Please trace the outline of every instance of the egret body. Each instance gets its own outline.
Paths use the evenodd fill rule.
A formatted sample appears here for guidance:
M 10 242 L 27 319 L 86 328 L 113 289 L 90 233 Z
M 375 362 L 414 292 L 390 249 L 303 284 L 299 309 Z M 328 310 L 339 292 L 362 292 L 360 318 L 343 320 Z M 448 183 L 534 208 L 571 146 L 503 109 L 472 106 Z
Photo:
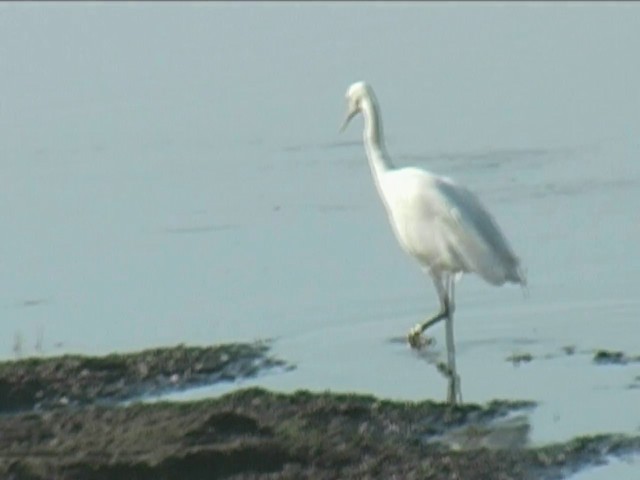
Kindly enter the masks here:
M 394 168 L 385 146 L 379 105 L 371 86 L 364 82 L 356 82 L 350 86 L 346 94 L 348 109 L 342 131 L 356 114 L 361 113 L 364 118 L 364 144 L 374 182 L 385 208 L 394 233 L 402 249 L 418 261 L 423 269 L 432 279 L 440 301 L 440 311 L 409 330 L 408 341 L 412 348 L 418 348 L 423 344 L 422 333 L 429 327 L 444 319 L 446 324 L 447 372 L 450 378 L 448 400 L 454 404 L 461 399 L 459 379 L 456 369 L 453 324 L 455 282 L 463 273 L 475 273 L 492 285 L 500 286 L 507 282 L 526 285 L 526 280 L 517 257 L 493 217 L 474 193 L 446 177 L 436 175 L 422 169 L 411 167 Z

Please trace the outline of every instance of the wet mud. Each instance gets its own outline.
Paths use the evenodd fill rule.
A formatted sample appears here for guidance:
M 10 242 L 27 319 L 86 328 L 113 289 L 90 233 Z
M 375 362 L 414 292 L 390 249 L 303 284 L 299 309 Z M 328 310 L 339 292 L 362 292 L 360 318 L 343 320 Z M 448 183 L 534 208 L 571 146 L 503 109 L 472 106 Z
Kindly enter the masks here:
M 528 352 L 520 352 L 509 355 L 505 360 L 516 365 L 530 362 L 536 359 L 543 360 L 554 359 L 563 357 L 576 355 L 591 356 L 593 364 L 600 365 L 626 365 L 634 363 L 640 363 L 640 355 L 631 355 L 621 351 L 616 351 L 604 349 L 588 350 L 577 351 L 575 346 L 565 346 L 558 352 L 550 353 L 536 357 L 532 354 Z
M 441 403 L 390 401 L 364 395 L 300 391 L 288 395 L 257 388 L 241 389 L 218 398 L 189 402 L 144 402 L 130 401 L 150 394 L 255 375 L 272 369 L 291 368 L 286 362 L 270 356 L 268 343 L 230 345 L 208 348 L 179 347 L 103 357 L 68 356 L 45 359 L 30 359 L 0 364 L 0 478 L 18 480 L 115 479 L 150 480 L 350 478 L 365 479 L 559 479 L 588 466 L 604 462 L 609 455 L 625 455 L 640 451 L 640 437 L 603 435 L 576 438 L 566 443 L 534 447 L 529 444 L 527 415 L 536 405 L 525 401 L 496 401 L 483 405 L 468 404 L 453 408 Z
M 258 342 L 246 344 L 231 344 L 212 347 L 189 347 L 181 345 L 171 348 L 157 348 L 129 354 L 113 354 L 101 357 L 70 355 L 47 358 L 37 357 L 11 362 L 0 362 L 0 412 L 30 409 L 49 409 L 58 406 L 75 406 L 96 403 L 110 403 L 203 385 L 252 377 L 266 370 L 277 368 L 294 368 L 285 362 L 269 355 L 269 342 Z

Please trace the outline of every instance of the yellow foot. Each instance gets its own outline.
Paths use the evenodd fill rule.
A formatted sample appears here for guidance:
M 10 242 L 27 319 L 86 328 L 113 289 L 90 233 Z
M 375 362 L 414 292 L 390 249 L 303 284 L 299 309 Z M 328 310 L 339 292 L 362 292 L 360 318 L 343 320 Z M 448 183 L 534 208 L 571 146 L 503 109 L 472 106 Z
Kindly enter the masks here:
M 408 335 L 407 340 L 410 346 L 414 349 L 419 350 L 433 343 L 433 339 L 423 336 L 421 326 L 422 325 L 418 324 L 410 330 Z

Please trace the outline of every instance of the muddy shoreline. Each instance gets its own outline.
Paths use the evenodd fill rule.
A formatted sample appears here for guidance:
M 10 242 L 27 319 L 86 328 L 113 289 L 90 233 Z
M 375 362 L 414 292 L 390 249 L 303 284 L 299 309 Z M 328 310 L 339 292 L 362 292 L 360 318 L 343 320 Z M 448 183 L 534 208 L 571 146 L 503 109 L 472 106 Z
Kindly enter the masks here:
M 151 349 L 129 354 L 115 354 L 99 357 L 73 355 L 45 358 L 37 357 L 11 362 L 0 362 L 0 412 L 18 411 L 33 408 L 46 410 L 60 406 L 76 406 L 97 403 L 112 403 L 138 397 L 149 396 L 204 385 L 253 377 L 259 373 L 272 369 L 288 369 L 294 367 L 270 355 L 268 341 L 248 344 L 232 344 L 209 347 L 189 347 L 182 345 L 170 348 Z
M 72 479 L 104 480 L 117 479 L 298 479 L 372 478 L 425 479 L 555 479 L 606 460 L 607 455 L 621 455 L 640 451 L 640 438 L 607 434 L 576 438 L 566 443 L 536 447 L 529 446 L 527 414 L 536 405 L 525 401 L 497 401 L 484 405 L 469 405 L 453 408 L 437 402 L 396 402 L 360 395 L 301 391 L 287 395 L 258 388 L 242 389 L 215 399 L 188 402 L 120 403 L 149 395 L 258 375 L 264 371 L 294 367 L 271 355 L 268 342 L 199 348 L 181 346 L 106 357 L 61 356 L 0 363 L 0 478 L 17 480 Z

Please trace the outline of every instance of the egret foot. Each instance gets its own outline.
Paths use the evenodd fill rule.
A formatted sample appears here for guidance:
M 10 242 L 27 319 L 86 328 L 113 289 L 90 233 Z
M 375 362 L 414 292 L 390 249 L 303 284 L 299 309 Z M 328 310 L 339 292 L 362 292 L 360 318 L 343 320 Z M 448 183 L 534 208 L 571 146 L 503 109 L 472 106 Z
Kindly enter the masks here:
M 422 335 L 422 324 L 418 324 L 410 330 L 408 335 L 407 340 L 410 346 L 414 349 L 419 350 L 433 343 L 433 339 Z

